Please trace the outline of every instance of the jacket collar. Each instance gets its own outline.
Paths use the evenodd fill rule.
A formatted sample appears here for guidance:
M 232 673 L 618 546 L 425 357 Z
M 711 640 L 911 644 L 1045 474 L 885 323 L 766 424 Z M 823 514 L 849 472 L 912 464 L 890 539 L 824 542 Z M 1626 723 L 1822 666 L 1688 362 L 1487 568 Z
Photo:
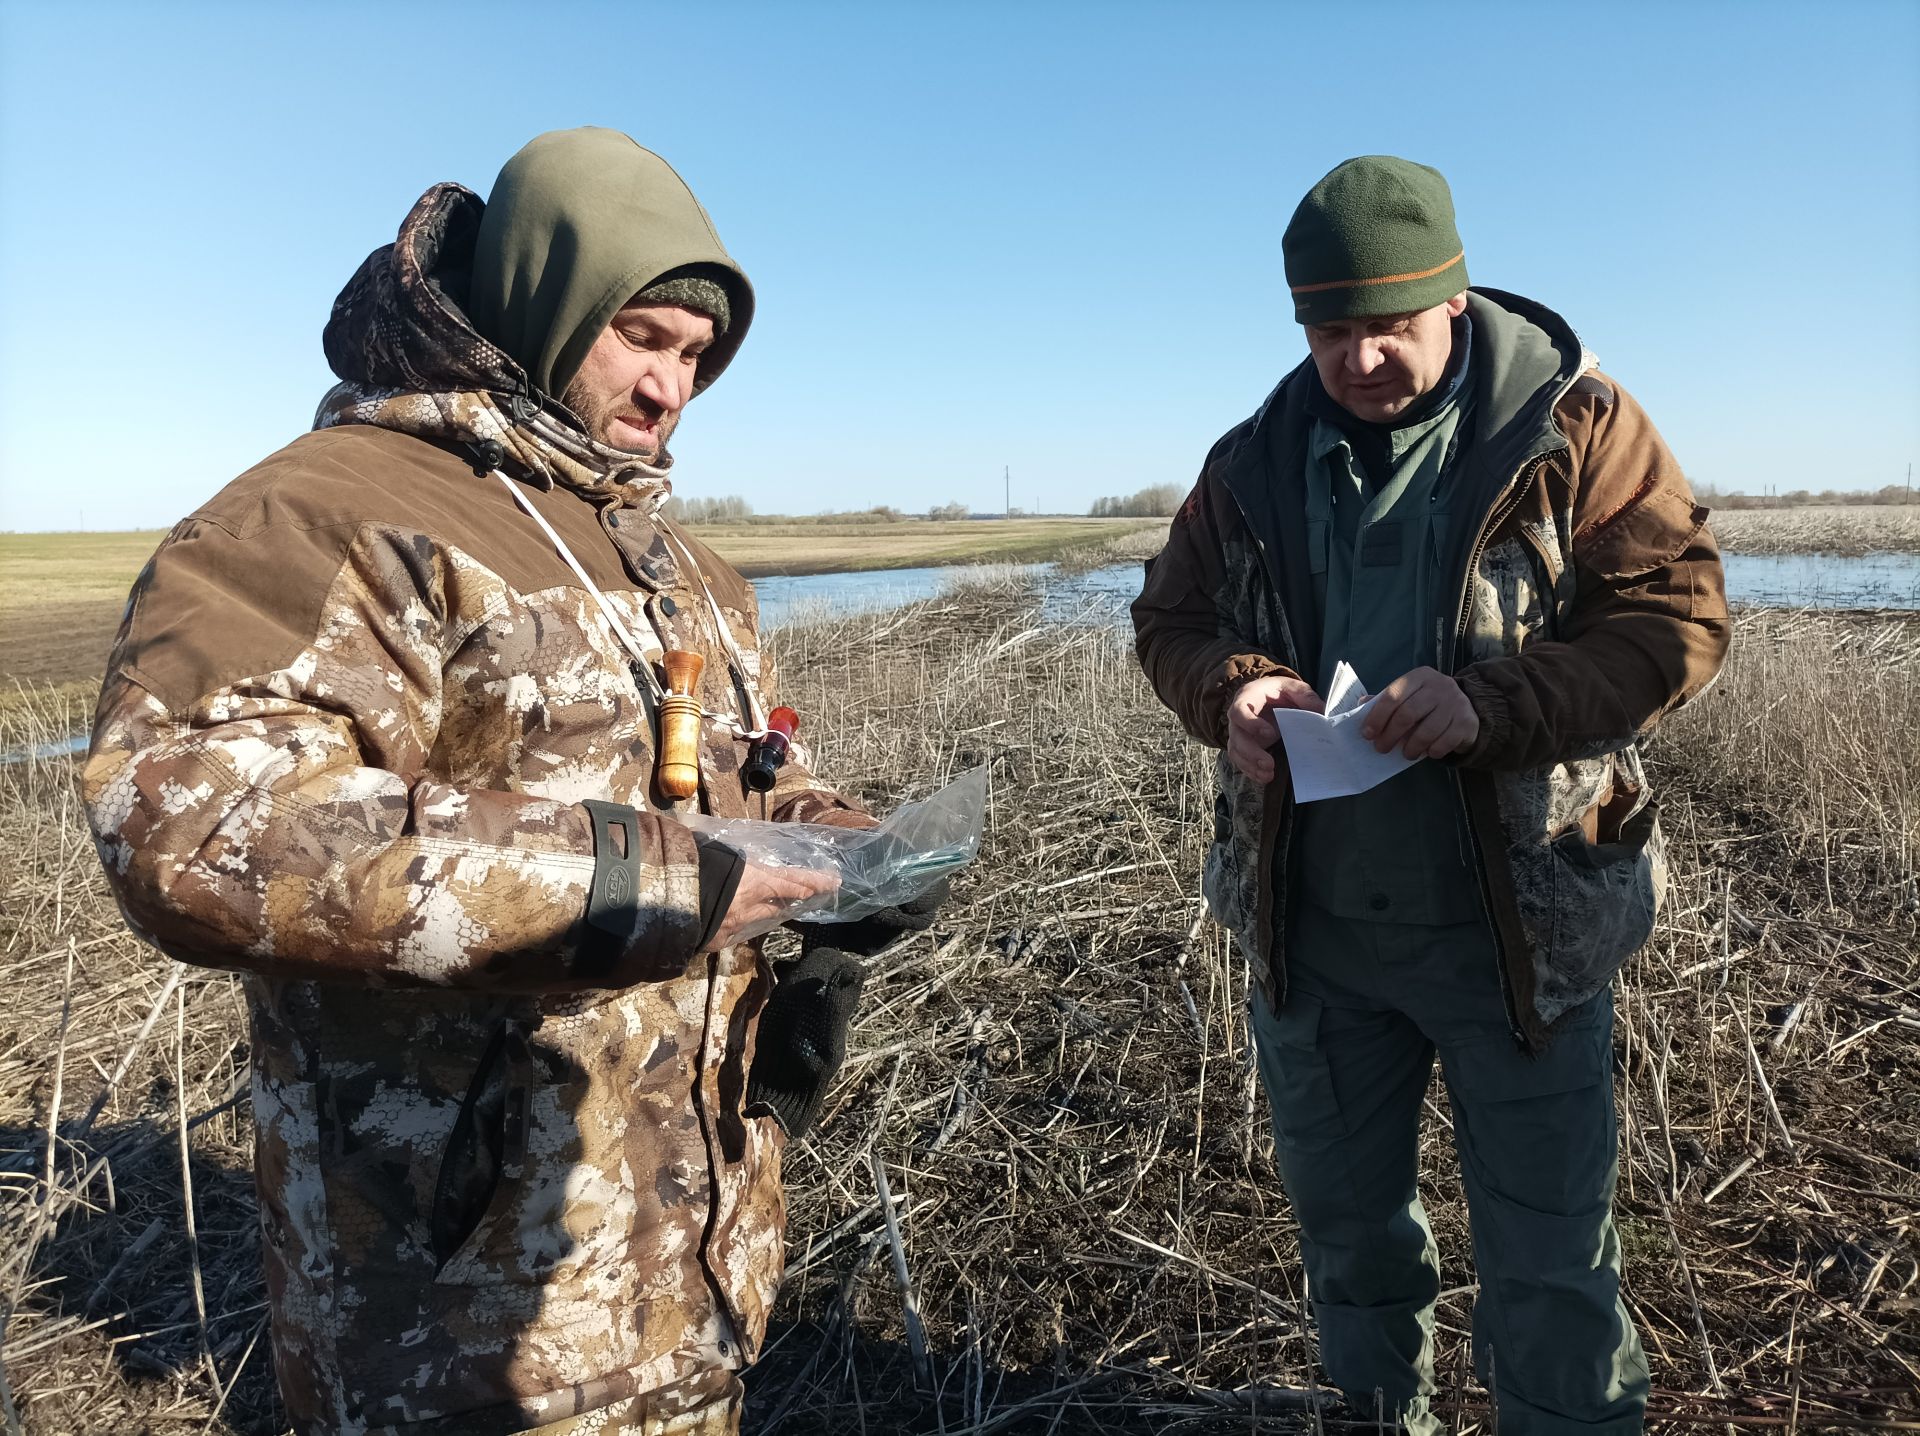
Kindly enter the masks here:
M 1469 290 L 1474 417 L 1463 475 L 1462 512 L 1483 517 L 1512 476 L 1533 456 L 1566 445 L 1553 420 L 1553 408 L 1567 388 L 1595 362 L 1566 322 L 1546 307 L 1500 290 Z M 1316 376 L 1310 357 L 1281 379 L 1221 458 L 1221 481 L 1237 501 L 1252 531 L 1261 538 L 1261 554 L 1285 615 L 1312 612 L 1303 530 L 1304 486 L 1302 463 L 1311 417 L 1307 396 Z M 1318 637 L 1311 623 L 1295 631 L 1288 622 L 1289 658 L 1298 672 L 1318 671 Z M 1471 521 L 1458 526 L 1455 549 L 1445 560 L 1450 569 L 1460 568 L 1477 530 Z
M 1596 363 L 1567 321 L 1546 306 L 1517 295 L 1495 289 L 1475 288 L 1468 292 L 1468 313 L 1473 322 L 1477 412 L 1473 441 L 1489 465 L 1512 472 L 1533 455 L 1566 446 L 1566 440 L 1555 425 L 1553 409 L 1567 388 Z
M 657 465 L 595 442 L 543 408 L 507 401 L 488 391 L 428 392 L 378 389 L 342 382 L 324 396 L 314 420 L 314 429 L 364 423 L 409 434 L 467 452 L 481 471 L 497 467 L 544 490 L 559 485 L 602 503 L 657 512 L 671 495 L 670 455 Z

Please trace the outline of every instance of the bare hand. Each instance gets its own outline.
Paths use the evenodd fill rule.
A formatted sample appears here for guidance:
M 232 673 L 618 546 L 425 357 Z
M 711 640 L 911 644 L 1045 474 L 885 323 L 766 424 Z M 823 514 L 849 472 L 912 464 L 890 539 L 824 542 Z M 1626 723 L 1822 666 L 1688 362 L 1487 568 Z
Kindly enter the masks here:
M 1479 721 L 1470 701 L 1453 678 L 1428 666 L 1414 669 L 1387 686 L 1370 704 L 1361 732 L 1381 754 L 1400 746 L 1406 758 L 1438 758 L 1470 748 L 1478 737 Z
M 727 911 L 708 949 L 718 951 L 739 940 L 742 933 L 756 925 L 775 923 L 790 915 L 792 906 L 811 897 L 837 889 L 840 879 L 833 873 L 803 868 L 771 868 L 748 862 L 744 867 Z
M 1274 781 L 1276 766 L 1270 750 L 1279 739 L 1277 728 L 1269 715 L 1270 710 L 1281 707 L 1323 712 L 1324 702 L 1309 684 L 1298 678 L 1274 675 L 1249 681 L 1236 690 L 1229 702 L 1227 757 L 1237 770 L 1253 781 L 1264 784 Z

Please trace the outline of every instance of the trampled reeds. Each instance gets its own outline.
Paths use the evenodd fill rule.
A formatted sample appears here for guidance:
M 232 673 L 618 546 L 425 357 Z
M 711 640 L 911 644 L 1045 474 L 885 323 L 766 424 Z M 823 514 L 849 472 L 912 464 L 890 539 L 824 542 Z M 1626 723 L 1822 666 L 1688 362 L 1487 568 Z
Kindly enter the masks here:
M 749 1431 L 1305 1431 L 1318 1390 L 1293 1228 L 1274 1167 L 1243 1020 L 1248 971 L 1198 905 L 1198 866 L 1212 826 L 1210 756 L 1179 735 L 1112 627 L 1041 622 L 1030 590 L 1008 582 L 956 591 L 911 608 L 787 629 L 774 646 L 821 769 L 878 808 L 925 793 L 973 762 L 989 763 L 993 792 L 987 845 L 936 928 L 875 960 L 842 1078 L 815 1133 L 789 1151 L 789 1275 L 767 1356 L 750 1378 Z M 1732 665 L 1717 688 L 1665 726 L 1651 753 L 1666 809 L 1673 887 L 1656 940 L 1623 979 L 1616 1043 L 1623 1103 L 1621 1214 L 1629 1297 L 1655 1370 L 1656 1410 L 1675 1422 L 1792 1430 L 1920 1422 L 1920 907 L 1914 876 L 1920 739 L 1920 625 L 1909 618 L 1746 614 Z M 10 849 L 0 961 L 10 992 L 0 1036 L 9 1397 L 27 1431 L 275 1432 L 247 1164 L 244 1024 L 230 978 L 171 966 L 118 931 L 73 799 L 69 761 L 0 767 L 0 838 Z M 1435 1089 L 1423 1188 L 1449 1275 L 1439 1320 L 1441 1407 L 1455 1430 L 1486 1424 L 1488 1400 L 1467 1369 L 1472 1274 L 1441 1092 Z M 921 1360 L 903 1314 L 902 1273 L 925 1331 Z M 0 750 L 29 737 L 13 717 Z

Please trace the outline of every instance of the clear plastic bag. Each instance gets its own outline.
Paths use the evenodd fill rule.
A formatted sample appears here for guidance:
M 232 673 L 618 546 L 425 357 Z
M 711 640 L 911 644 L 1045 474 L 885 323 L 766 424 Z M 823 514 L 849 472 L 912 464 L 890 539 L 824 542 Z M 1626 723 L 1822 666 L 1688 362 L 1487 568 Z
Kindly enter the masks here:
M 836 890 L 796 902 L 775 919 L 740 933 L 743 939 L 799 917 L 825 923 L 850 921 L 912 900 L 942 878 L 971 861 L 977 853 L 983 829 L 987 794 L 986 768 L 976 767 L 923 800 L 902 805 L 871 829 L 852 829 L 809 823 L 779 823 L 688 814 L 682 820 L 697 833 L 737 849 L 749 861 L 769 868 L 794 867 L 834 873 L 840 879 Z

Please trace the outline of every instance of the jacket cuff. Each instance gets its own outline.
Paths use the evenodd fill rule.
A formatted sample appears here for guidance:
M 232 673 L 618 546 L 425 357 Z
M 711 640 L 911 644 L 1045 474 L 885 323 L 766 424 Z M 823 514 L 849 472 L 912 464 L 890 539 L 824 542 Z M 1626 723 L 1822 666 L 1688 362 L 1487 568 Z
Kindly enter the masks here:
M 1509 746 L 1513 731 L 1511 708 L 1504 693 L 1482 674 L 1469 669 L 1456 676 L 1456 682 L 1474 710 L 1479 726 L 1476 740 L 1470 748 L 1454 756 L 1454 761 L 1465 767 L 1490 767 L 1499 754 Z
M 569 965 L 569 978 L 590 987 L 618 989 L 644 981 L 670 980 L 682 976 L 699 948 L 703 915 L 700 854 L 696 836 L 680 822 L 621 804 L 586 799 L 579 805 L 592 819 L 595 865 L 587 910 Z
M 700 935 L 695 950 L 704 951 L 710 947 L 730 907 L 746 865 L 744 856 L 736 849 L 717 840 L 696 836 L 699 874 Z
M 1231 736 L 1227 711 L 1237 691 L 1249 682 L 1272 676 L 1296 677 L 1290 669 L 1263 654 L 1249 653 L 1237 655 L 1227 660 L 1222 667 L 1222 676 L 1215 688 L 1217 699 L 1216 715 L 1211 725 L 1214 746 L 1224 748 Z

